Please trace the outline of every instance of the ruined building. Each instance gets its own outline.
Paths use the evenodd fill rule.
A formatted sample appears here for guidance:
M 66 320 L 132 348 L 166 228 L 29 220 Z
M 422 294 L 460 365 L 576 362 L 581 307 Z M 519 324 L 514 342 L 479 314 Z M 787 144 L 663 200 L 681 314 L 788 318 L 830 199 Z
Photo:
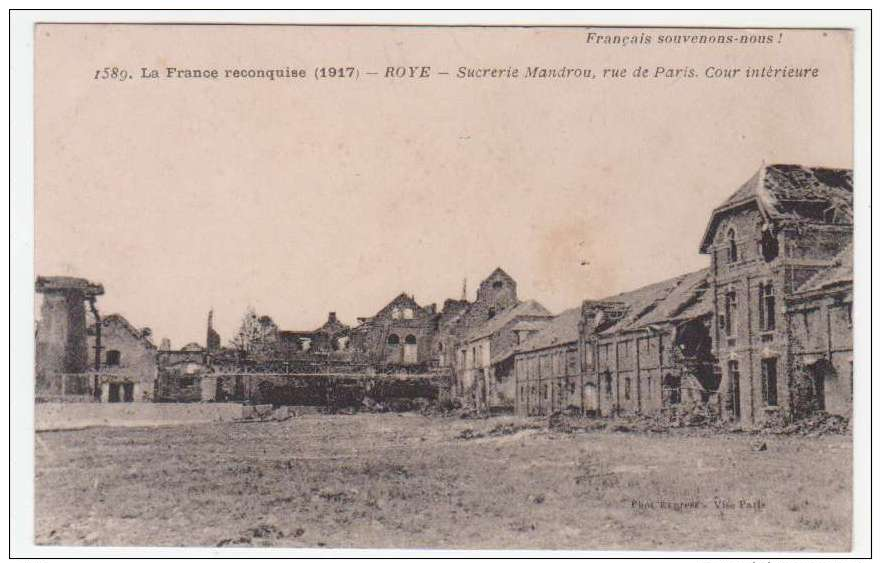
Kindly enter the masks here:
M 571 318 L 562 317 L 521 346 L 516 355 L 517 411 L 522 414 L 546 414 L 568 408 L 603 415 L 700 408 L 705 412 L 751 425 L 771 419 L 787 420 L 818 410 L 849 415 L 852 401 L 852 171 L 784 165 L 765 165 L 712 213 L 699 251 L 710 256 L 710 268 L 618 295 L 582 303 L 576 356 L 572 357 Z
M 512 410 L 514 405 L 513 366 L 513 352 L 518 343 L 541 328 L 552 315 L 536 301 L 521 302 L 517 296 L 517 282 L 501 268 L 497 268 L 479 284 L 474 302 L 469 302 L 465 291 L 460 299 L 447 299 L 439 312 L 435 304 L 421 306 L 410 294 L 402 293 L 371 317 L 358 319 L 360 324 L 351 330 L 352 352 L 376 371 L 386 372 L 402 371 L 441 374 L 450 377 L 453 396 L 481 407 Z
M 104 293 L 103 286 L 81 278 L 61 276 L 41 276 L 36 279 L 35 290 L 43 296 L 40 319 L 36 327 L 35 382 L 37 395 L 82 394 L 89 391 L 82 389 L 89 384 L 82 375 L 88 368 L 89 355 L 88 351 L 86 305 L 97 320 L 99 315 L 96 305 L 96 298 Z
M 433 357 L 433 347 L 437 325 L 437 313 L 435 304 L 424 308 L 418 304 L 413 296 L 403 292 L 370 318 L 359 318 L 359 324 L 351 332 L 352 340 L 351 344 L 355 353 L 379 372 L 400 370 L 418 372 L 428 371 Z
M 570 310 L 557 317 L 547 328 L 525 342 L 518 351 L 516 361 L 517 413 L 541 416 L 559 411 L 573 411 L 601 415 L 624 413 L 650 414 L 685 401 L 707 400 L 719 385 L 711 356 L 708 321 L 710 308 L 705 296 L 708 286 L 706 269 L 599 300 L 585 301 L 580 309 Z
M 122 316 L 117 314 L 112 314 L 104 317 L 99 323 L 92 324 L 88 330 L 88 338 L 91 363 L 94 367 L 96 386 L 95 397 L 102 402 L 131 402 L 152 401 L 157 391 L 157 350 L 151 339 L 150 329 L 137 329 Z M 100 343 L 98 339 L 99 331 L 101 336 Z
M 283 356 L 294 356 L 305 353 L 318 354 L 329 354 L 335 352 L 343 352 L 349 349 L 350 330 L 349 326 L 339 321 L 335 312 L 329 312 L 327 320 L 321 327 L 310 331 L 301 331 L 283 330 L 278 332 L 278 353 Z
M 443 327 L 443 333 L 448 335 L 447 348 L 455 350 L 449 365 L 452 372 L 454 396 L 481 409 L 504 410 L 513 410 L 514 404 L 513 367 L 513 353 L 517 344 L 528 335 L 536 332 L 551 315 L 540 303 L 533 301 L 521 302 L 518 296 L 516 281 L 501 268 L 496 268 L 478 287 L 475 301 L 468 304 Z
M 586 393 L 593 388 L 581 381 L 581 365 L 578 361 L 579 327 L 582 309 L 575 307 L 555 316 L 533 335 L 525 335 L 520 338 L 514 356 L 515 412 L 520 415 L 543 415 L 558 411 L 569 411 L 574 407 L 580 412 L 584 400 L 581 396 L 582 390 Z M 593 394 L 589 393 L 589 401 L 593 401 Z
M 834 266 L 817 274 L 786 299 L 786 333 L 790 335 L 788 360 L 791 372 L 792 406 L 795 416 L 818 410 L 847 416 L 851 414 L 853 389 L 853 322 L 852 318 L 853 286 L 853 247 L 849 246 L 836 257 Z
M 530 300 L 515 304 L 496 313 L 490 318 L 476 326 L 465 335 L 458 347 L 459 360 L 456 371 L 456 383 L 463 396 L 476 406 L 490 410 L 514 410 L 515 386 L 513 375 L 515 347 L 530 335 L 537 332 L 546 325 L 552 316 L 549 311 L 536 301 Z
M 715 354 L 721 369 L 721 387 L 726 396 L 721 405 L 726 416 L 752 424 L 771 418 L 787 418 L 804 410 L 797 392 L 805 365 L 794 361 L 798 343 L 823 335 L 827 341 L 835 339 L 838 348 L 851 348 L 852 332 L 847 324 L 813 323 L 811 337 L 801 333 L 807 326 L 786 323 L 787 303 L 794 302 L 802 288 L 809 290 L 816 282 L 822 294 L 822 283 L 813 281 L 840 267 L 841 253 L 851 244 L 853 227 L 852 170 L 813 168 L 791 165 L 769 165 L 763 167 L 719 207 L 714 210 L 699 249 L 710 257 L 711 288 L 714 318 L 712 334 Z M 837 315 L 849 312 L 849 300 L 836 308 Z M 848 378 L 848 372 L 830 374 L 829 379 Z M 836 384 L 829 389 L 847 391 L 847 385 Z M 827 348 L 826 360 L 834 360 L 832 350 Z M 841 402 L 851 403 L 848 392 Z

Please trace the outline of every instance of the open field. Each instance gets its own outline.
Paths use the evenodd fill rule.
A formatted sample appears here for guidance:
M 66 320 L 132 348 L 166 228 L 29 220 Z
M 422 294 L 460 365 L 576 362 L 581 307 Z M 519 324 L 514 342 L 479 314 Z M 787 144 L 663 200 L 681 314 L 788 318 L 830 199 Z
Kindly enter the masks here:
M 124 545 L 272 546 L 716 550 L 779 550 L 846 551 L 850 547 L 852 438 L 848 434 L 810 438 L 794 436 L 704 435 L 686 430 L 659 435 L 612 432 L 568 434 L 549 431 L 538 421 L 497 418 L 479 420 L 387 414 L 348 416 L 309 415 L 282 422 L 243 424 L 221 422 L 147 428 L 115 427 L 38 433 L 36 439 L 36 542 L 41 544 Z M 767 449 L 753 447 L 763 441 Z

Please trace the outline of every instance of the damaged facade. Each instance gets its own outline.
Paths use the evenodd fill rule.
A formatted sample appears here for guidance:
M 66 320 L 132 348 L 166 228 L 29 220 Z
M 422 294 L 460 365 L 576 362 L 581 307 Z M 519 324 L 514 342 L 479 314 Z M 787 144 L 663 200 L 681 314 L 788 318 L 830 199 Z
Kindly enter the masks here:
M 588 391 L 582 376 L 582 369 L 578 355 L 580 308 L 572 308 L 554 317 L 534 335 L 524 335 L 516 350 L 514 357 L 515 413 L 524 416 L 537 416 L 559 411 L 569 411 L 573 408 L 581 409 L 583 399 L 580 395 Z
M 113 314 L 104 317 L 100 322 L 100 342 L 98 338 L 98 325 L 94 324 L 88 328 L 88 341 L 94 367 L 96 384 L 95 397 L 102 402 L 129 402 L 152 401 L 156 393 L 157 379 L 157 350 L 152 341 L 149 329 L 138 329 L 133 326 L 121 315 Z
M 362 358 L 377 372 L 392 372 L 396 371 L 419 372 L 428 371 L 433 355 L 433 347 L 437 324 L 436 305 L 421 307 L 412 295 L 401 293 L 372 317 L 359 319 L 359 325 L 352 329 L 352 347 L 355 354 Z
M 850 416 L 852 409 L 853 381 L 853 247 L 849 246 L 838 255 L 833 267 L 818 273 L 786 299 L 786 332 L 790 335 L 789 358 L 794 415 L 799 416 L 815 410 L 822 410 L 832 414 Z
M 461 298 L 423 306 L 405 291 L 373 315 L 347 327 L 332 311 L 323 326 L 309 331 L 279 330 L 269 316 L 253 317 L 261 333 L 271 336 L 256 347 L 222 345 L 209 312 L 205 346 L 195 342 L 176 350 L 155 348 L 148 330 L 135 328 L 119 314 L 101 319 L 95 304 L 104 287 L 79 278 L 38 277 L 35 290 L 43 295 L 42 318 L 36 328 L 36 384 L 38 396 L 81 395 L 103 401 L 251 401 L 266 397 L 293 402 L 300 391 L 331 404 L 341 403 L 326 393 L 344 393 L 357 377 L 392 376 L 409 383 L 396 386 L 422 390 L 420 397 L 451 397 L 482 410 L 513 410 L 522 416 L 569 412 L 599 415 L 672 413 L 698 410 L 706 415 L 751 425 L 771 420 L 790 420 L 820 410 L 849 417 L 852 406 L 853 203 L 851 170 L 767 164 L 712 212 L 699 248 L 709 259 L 710 267 L 617 295 L 587 301 L 556 316 L 535 300 L 520 301 L 515 280 L 499 267 L 480 283 L 474 302 L 468 300 L 464 285 Z M 96 321 L 87 329 L 87 308 Z
M 567 312 L 517 351 L 517 413 L 546 414 L 567 409 L 602 415 L 654 412 L 698 408 L 708 414 L 752 425 L 771 419 L 790 420 L 818 409 L 849 416 L 852 402 L 852 171 L 779 164 L 764 166 L 713 213 L 700 246 L 701 252 L 710 256 L 710 268 L 619 295 L 583 303 L 578 328 L 577 353 L 572 360 L 572 334 Z
M 87 305 L 91 315 L 98 319 L 99 315 L 96 305 L 96 298 L 104 293 L 103 286 L 84 279 L 64 276 L 39 276 L 35 284 L 35 291 L 42 295 L 40 317 L 35 330 L 35 392 L 37 396 L 48 396 L 87 395 L 95 386 L 86 373 L 90 369 L 87 333 Z
M 339 321 L 335 312 L 330 312 L 326 322 L 320 327 L 311 331 L 300 331 L 284 330 L 278 331 L 278 354 L 285 357 L 296 356 L 300 354 L 330 354 L 349 350 L 350 327 Z
M 536 301 L 530 300 L 512 305 L 497 312 L 491 317 L 468 332 L 458 348 L 457 382 L 464 395 L 472 404 L 481 409 L 498 410 L 514 410 L 515 384 L 513 376 L 514 352 L 517 345 L 530 335 L 540 330 L 551 318 L 549 311 Z
M 799 335 L 792 332 L 786 321 L 787 305 L 812 279 L 826 271 L 836 269 L 836 259 L 851 244 L 853 229 L 852 170 L 813 168 L 790 165 L 769 165 L 762 168 L 713 213 L 700 246 L 701 252 L 710 256 L 714 319 L 713 332 L 714 351 L 722 372 L 721 387 L 726 397 L 721 406 L 726 417 L 752 424 L 775 418 L 789 419 L 805 410 L 797 392 L 796 374 L 801 368 L 792 362 Z M 829 339 L 836 329 L 844 340 L 852 341 L 851 329 L 841 331 L 827 324 L 817 329 Z
M 517 353 L 518 413 L 542 415 L 560 411 L 572 411 L 598 415 L 655 413 L 667 406 L 707 399 L 719 387 L 710 353 L 709 322 L 710 309 L 705 297 L 708 286 L 706 269 L 597 301 L 585 301 L 580 309 L 569 310 L 561 315 L 547 328 L 525 343 Z

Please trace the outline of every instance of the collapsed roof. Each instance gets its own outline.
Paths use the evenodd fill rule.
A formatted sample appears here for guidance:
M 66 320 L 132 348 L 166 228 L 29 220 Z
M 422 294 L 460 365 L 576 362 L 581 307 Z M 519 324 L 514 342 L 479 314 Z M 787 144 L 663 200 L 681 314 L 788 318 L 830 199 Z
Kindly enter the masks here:
M 755 202 L 765 219 L 772 223 L 791 222 L 829 222 L 848 225 L 853 224 L 853 172 L 849 169 L 815 167 L 787 164 L 772 164 L 763 166 L 718 208 L 714 210 L 700 246 L 701 253 L 706 253 L 712 241 L 716 225 L 720 215 L 738 207 Z
M 552 318 L 547 325 L 525 341 L 516 351 L 520 352 L 526 352 L 574 342 L 578 340 L 578 327 L 581 316 L 581 307 L 576 307 L 567 310 Z
M 712 304 L 707 294 L 709 269 L 706 268 L 593 302 L 602 305 L 611 305 L 610 309 L 619 313 L 615 316 L 608 316 L 606 320 L 600 324 L 598 334 L 609 334 L 629 330 L 637 330 L 658 324 L 701 317 L 712 312 Z
M 832 263 L 831 267 L 822 270 L 809 279 L 797 290 L 797 294 L 802 294 L 810 292 L 828 289 L 836 286 L 849 284 L 853 284 L 853 245 L 850 244 L 836 256 Z

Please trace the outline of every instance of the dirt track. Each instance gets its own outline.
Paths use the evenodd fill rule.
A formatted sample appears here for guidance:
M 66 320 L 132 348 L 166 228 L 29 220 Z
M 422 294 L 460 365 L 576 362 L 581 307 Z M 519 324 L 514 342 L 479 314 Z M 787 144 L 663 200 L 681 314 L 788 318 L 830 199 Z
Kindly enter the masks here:
M 736 435 L 700 436 L 678 433 L 659 435 L 600 432 L 568 434 L 525 428 L 515 419 L 467 420 L 391 414 L 348 416 L 311 415 L 284 422 L 249 424 L 219 423 L 153 428 L 97 428 L 36 434 L 36 542 L 41 544 L 132 545 L 526 548 L 562 549 L 791 550 L 842 551 L 849 549 L 851 522 L 851 436 L 816 438 Z M 763 452 L 754 446 L 757 439 L 768 446 Z

